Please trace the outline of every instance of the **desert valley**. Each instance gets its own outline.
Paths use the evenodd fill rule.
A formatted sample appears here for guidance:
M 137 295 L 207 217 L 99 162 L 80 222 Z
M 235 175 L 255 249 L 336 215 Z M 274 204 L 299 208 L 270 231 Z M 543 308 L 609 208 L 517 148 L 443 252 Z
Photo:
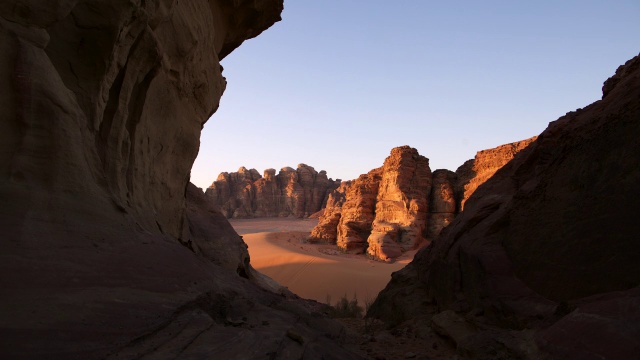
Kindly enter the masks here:
M 2 110 L 0 156 L 0 359 L 637 359 L 640 353 L 640 226 L 635 211 L 640 205 L 640 54 L 611 70 L 599 100 L 551 121 L 543 132 L 474 153 L 456 169 L 431 169 L 429 162 L 440 154 L 420 154 L 413 144 L 397 144 L 376 167 L 354 179 L 332 179 L 330 173 L 305 164 L 263 171 L 245 168 L 223 173 L 204 190 L 191 183 L 191 169 L 200 149 L 200 136 L 206 121 L 217 111 L 228 83 L 219 61 L 282 19 L 283 0 L 110 1 L 11 0 L 0 3 L 0 106 Z

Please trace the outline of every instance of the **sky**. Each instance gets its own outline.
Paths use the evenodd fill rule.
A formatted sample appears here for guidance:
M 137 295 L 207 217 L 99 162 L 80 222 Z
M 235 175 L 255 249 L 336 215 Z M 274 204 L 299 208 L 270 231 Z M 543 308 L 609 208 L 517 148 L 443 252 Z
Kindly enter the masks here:
M 221 62 L 228 84 L 219 109 L 204 126 L 199 153 L 191 173 L 191 181 L 201 188 L 207 188 L 221 172 L 232 172 L 243 166 L 256 169 L 262 174 L 265 169 L 307 164 L 335 179 L 349 180 L 382 165 L 393 147 L 410 145 L 429 159 L 431 170 L 442 168 L 454 170 L 478 151 L 538 135 L 551 122 L 568 112 L 585 106 L 601 98 L 602 83 L 615 72 L 616 68 L 640 52 L 640 0 L 445 1 L 407 0 L 393 2 L 377 0 L 286 0 L 282 20 L 256 38 L 247 41 Z

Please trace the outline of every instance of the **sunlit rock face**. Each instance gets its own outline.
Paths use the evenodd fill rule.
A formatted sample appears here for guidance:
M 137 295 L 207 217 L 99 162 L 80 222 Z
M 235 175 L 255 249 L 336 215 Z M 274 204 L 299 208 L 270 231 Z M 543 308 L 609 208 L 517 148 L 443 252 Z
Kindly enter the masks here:
M 640 141 L 640 57 L 635 57 L 617 70 L 615 75 L 604 83 L 602 99 L 584 108 L 571 112 L 551 123 L 546 130 L 474 192 L 464 205 L 464 211 L 430 245 L 417 253 L 412 263 L 392 276 L 392 280 L 375 301 L 368 314 L 393 323 L 421 316 L 425 324 L 453 313 L 462 321 L 452 325 L 448 332 L 453 334 L 453 327 L 474 329 L 456 341 L 458 353 L 471 354 L 479 358 L 500 354 L 506 357 L 575 359 L 594 358 L 633 358 L 640 347 L 640 306 L 640 261 L 639 222 L 635 219 L 640 203 Z
M 325 206 L 329 194 L 340 185 L 341 181 L 328 178 L 324 170 L 318 172 L 312 167 L 305 164 L 299 164 L 297 168 L 283 167 L 277 175 L 274 169 L 266 169 L 262 178 L 255 169 L 248 170 L 242 166 L 237 172 L 227 173 L 221 173 L 218 178 L 206 191 L 206 195 L 210 200 L 214 207 L 218 209 L 228 218 L 277 217 L 307 217 L 321 210 Z
M 190 1 L 68 0 L 11 0 L 0 2 L 0 226 L 3 236 L 0 245 L 0 309 L 1 359 L 66 358 L 88 359 L 121 358 L 256 358 L 286 354 L 297 359 L 303 352 L 322 357 L 322 349 L 342 350 L 324 334 L 337 337 L 339 329 L 320 317 L 310 318 L 311 305 L 257 287 L 277 288 L 250 268 L 246 246 L 221 215 L 208 206 L 203 194 L 189 185 L 189 171 L 198 151 L 200 132 L 204 123 L 217 108 L 226 83 L 218 62 L 246 39 L 254 37 L 280 19 L 283 3 L 277 0 L 240 1 L 196 0 Z M 309 340 L 305 348 L 285 335 L 290 330 Z M 271 326 L 260 326 L 266 318 Z
M 467 161 L 456 170 L 457 179 L 455 184 L 458 212 L 464 211 L 464 206 L 467 200 L 476 190 L 481 185 L 485 182 L 512 159 L 516 154 L 524 149 L 530 144 L 538 138 L 535 135 L 534 137 L 524 140 L 499 146 L 495 148 L 483 150 L 476 153 L 475 158 Z
M 390 261 L 409 249 L 415 249 L 428 243 L 439 235 L 441 231 L 455 219 L 466 199 L 487 179 L 535 139 L 534 138 L 478 152 L 475 159 L 469 160 L 455 172 L 444 169 L 431 172 L 427 158 L 418 154 L 417 150 L 407 146 L 394 148 L 382 167 L 362 176 L 349 184 L 343 183 L 344 189 L 339 194 L 340 202 L 336 202 L 322 213 L 318 224 L 312 231 L 308 241 L 334 243 L 346 251 L 357 253 L 365 252 L 370 256 L 379 260 Z
M 382 179 L 382 168 L 377 168 L 353 181 L 346 191 L 345 201 L 342 206 L 341 216 L 338 223 L 336 243 L 339 247 L 348 252 L 363 253 L 367 247 L 367 240 L 371 232 L 371 227 L 375 217 L 376 200 L 380 183 Z
M 384 162 L 382 177 L 376 200 L 375 218 L 372 224 L 372 229 L 367 241 L 368 245 L 367 252 L 370 256 L 383 260 L 388 260 L 398 257 L 403 252 L 418 247 L 425 239 L 428 205 L 428 198 L 431 191 L 431 172 L 427 158 L 418 154 L 417 150 L 408 146 L 393 148 L 390 155 Z
M 342 214 L 342 207 L 346 199 L 346 193 L 352 182 L 350 181 L 346 181 L 341 183 L 338 188 L 329 193 L 326 204 L 323 210 L 318 223 L 311 233 L 308 240 L 311 242 L 335 243 L 337 238 L 337 230 Z

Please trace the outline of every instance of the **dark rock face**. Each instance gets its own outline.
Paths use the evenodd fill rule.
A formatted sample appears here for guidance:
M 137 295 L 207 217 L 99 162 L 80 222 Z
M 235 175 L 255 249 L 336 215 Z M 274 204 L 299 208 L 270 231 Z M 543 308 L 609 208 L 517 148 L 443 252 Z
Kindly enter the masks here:
M 331 356 L 350 357 L 335 344 L 341 329 L 318 314 L 314 304 L 297 300 L 251 269 L 245 245 L 221 215 L 209 207 L 203 195 L 189 185 L 189 171 L 197 152 L 202 125 L 216 109 L 226 84 L 218 61 L 232 50 L 279 20 L 283 5 L 281 0 L 237 1 L 159 1 L 84 0 L 56 1 L 11 0 L 0 2 L 0 107 L 4 118 L 0 123 L 0 226 L 4 234 L 0 246 L 0 357 L 4 359 L 76 358 L 81 359 L 124 358 L 202 358 L 323 357 L 331 349 Z M 293 331 L 305 340 L 303 344 L 285 335 Z
M 217 208 L 228 218 L 277 217 L 286 217 L 291 216 L 300 218 L 309 216 L 321 210 L 325 206 L 329 194 L 340 185 L 341 181 L 327 178 L 325 170 L 318 172 L 312 167 L 305 164 L 299 164 L 297 169 L 284 166 L 276 176 L 274 169 L 266 169 L 262 178 L 255 169 L 248 170 L 244 167 L 233 173 L 221 173 L 216 181 L 205 191 L 213 206 Z
M 394 322 L 417 316 L 430 317 L 442 311 L 452 310 L 480 330 L 458 345 L 459 351 L 477 355 L 482 342 L 499 343 L 514 355 L 525 347 L 533 351 L 521 357 L 540 358 L 540 351 L 565 359 L 604 358 L 624 358 L 640 349 L 638 318 L 640 311 L 638 289 L 640 282 L 640 244 L 637 240 L 640 223 L 634 220 L 634 210 L 640 206 L 640 192 L 637 185 L 640 180 L 640 143 L 636 140 L 640 132 L 640 58 L 636 57 L 618 69 L 615 76 L 605 83 L 603 99 L 554 121 L 539 137 L 475 191 L 468 200 L 461 215 L 428 247 L 421 250 L 407 267 L 393 275 L 392 280 L 373 305 L 370 315 Z M 500 341 L 507 337 L 512 339 L 510 344 Z
M 435 239 L 445 227 L 451 223 L 457 214 L 456 209 L 456 199 L 454 190 L 457 179 L 457 174 L 445 169 L 440 169 L 433 172 L 432 187 L 429 200 L 429 210 L 427 224 L 427 239 Z
M 455 196 L 457 200 L 457 208 L 459 212 L 463 211 L 465 203 L 478 187 L 484 183 L 496 173 L 501 168 L 514 158 L 516 154 L 524 149 L 537 139 L 537 136 L 524 140 L 499 146 L 495 148 L 479 151 L 474 158 L 466 162 L 456 170 L 455 192 Z

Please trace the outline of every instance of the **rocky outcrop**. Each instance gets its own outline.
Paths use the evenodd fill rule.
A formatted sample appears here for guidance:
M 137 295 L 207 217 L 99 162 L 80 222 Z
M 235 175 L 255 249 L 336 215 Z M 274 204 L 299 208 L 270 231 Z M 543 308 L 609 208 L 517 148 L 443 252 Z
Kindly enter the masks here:
M 395 323 L 419 317 L 424 323 L 443 311 L 454 311 L 472 330 L 456 341 L 459 353 L 474 357 L 583 359 L 588 358 L 626 358 L 636 356 L 640 343 L 640 294 L 637 287 L 640 282 L 640 244 L 637 240 L 640 229 L 634 210 L 640 207 L 640 167 L 640 144 L 637 140 L 640 127 L 640 57 L 636 57 L 617 70 L 616 75 L 605 83 L 602 100 L 564 116 L 554 122 L 533 142 L 477 189 L 465 204 L 464 210 L 431 245 L 418 252 L 412 263 L 392 276 L 392 280 L 375 301 L 368 314 Z
M 347 188 L 345 200 L 342 206 L 341 217 L 338 224 L 336 242 L 339 247 L 346 251 L 351 252 L 361 253 L 365 251 L 367 246 L 367 240 L 371 232 L 371 226 L 374 220 L 375 216 L 376 199 L 380 182 L 382 178 L 382 168 L 378 168 L 362 175 L 357 179 Z
M 456 200 L 454 188 L 457 181 L 457 175 L 449 170 L 444 169 L 440 169 L 433 172 L 432 183 L 432 187 L 429 199 L 429 210 L 427 222 L 427 232 L 426 237 L 430 240 L 435 239 L 445 227 L 451 223 L 457 214 L 456 207 Z
M 476 190 L 481 185 L 496 173 L 501 168 L 509 162 L 516 154 L 524 149 L 530 144 L 538 138 L 535 135 L 534 137 L 524 140 L 499 146 L 495 148 L 479 151 L 474 158 L 466 162 L 456 170 L 457 180 L 455 184 L 455 188 L 458 212 L 464 211 L 464 205 L 467 200 Z
M 199 137 L 203 124 L 217 108 L 226 84 L 219 61 L 230 51 L 279 20 L 283 5 L 279 0 L 238 1 L 204 0 L 183 1 L 57 0 L 11 0 L 0 2 L 0 140 L 0 271 L 0 359 L 209 358 L 307 358 L 333 357 L 352 358 L 335 343 L 341 332 L 340 326 L 319 315 L 316 305 L 296 299 L 251 269 L 244 243 L 219 213 L 207 206 L 205 196 L 189 185 L 189 171 L 198 151 Z
M 516 154 L 533 141 L 535 137 L 530 139 L 478 152 L 475 159 L 469 160 L 455 172 L 444 169 L 437 170 L 432 174 L 428 164 L 428 159 L 418 154 L 417 150 L 406 146 L 394 148 L 382 167 L 362 176 L 350 184 L 344 184 L 344 203 L 340 209 L 338 201 L 329 209 L 324 211 L 317 226 L 313 229 L 308 241 L 317 242 L 335 243 L 344 250 L 357 253 L 364 252 L 377 259 L 389 261 L 410 249 L 414 249 L 436 238 L 442 230 L 454 220 L 467 198 L 485 181 Z
M 390 155 L 385 161 L 382 170 L 382 177 L 376 201 L 375 216 L 370 234 L 367 240 L 367 254 L 381 260 L 390 260 L 399 256 L 403 252 L 415 248 L 424 242 L 428 207 L 428 197 L 431 191 L 431 172 L 428 159 L 418 154 L 417 150 L 408 146 L 393 148 Z
M 335 243 L 337 236 L 337 230 L 342 214 L 342 206 L 346 200 L 346 192 L 352 182 L 350 181 L 346 181 L 341 183 L 338 188 L 329 193 L 326 204 L 323 210 L 320 211 L 319 221 L 312 231 L 308 239 L 311 242 L 322 242 Z
M 243 166 L 237 172 L 227 173 L 221 173 L 216 181 L 204 192 L 213 205 L 217 208 L 228 218 L 277 217 L 307 217 L 319 211 L 325 206 L 329 194 L 340 185 L 341 181 L 328 178 L 324 170 L 318 172 L 312 167 L 305 164 L 299 164 L 297 168 L 283 167 L 277 175 L 274 169 L 268 169 L 264 171 L 264 178 L 254 169 L 248 170 Z

